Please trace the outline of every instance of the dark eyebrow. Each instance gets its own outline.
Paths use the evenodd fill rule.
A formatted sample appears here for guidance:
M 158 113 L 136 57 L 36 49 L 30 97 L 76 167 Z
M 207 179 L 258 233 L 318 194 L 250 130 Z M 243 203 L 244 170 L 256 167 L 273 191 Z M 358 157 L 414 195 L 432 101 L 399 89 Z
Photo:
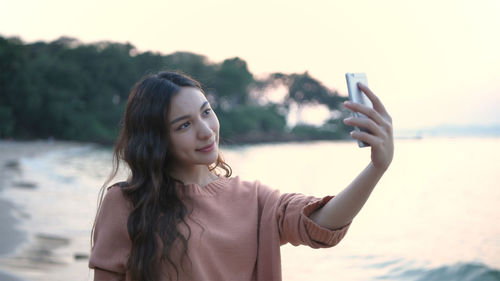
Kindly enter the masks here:
M 180 117 L 179 117 L 171 121 L 171 124 L 173 124 L 181 120 L 186 119 L 190 117 L 190 115 L 185 115 Z M 206 101 L 201 105 L 200 110 L 201 111 L 208 103 L 208 101 Z

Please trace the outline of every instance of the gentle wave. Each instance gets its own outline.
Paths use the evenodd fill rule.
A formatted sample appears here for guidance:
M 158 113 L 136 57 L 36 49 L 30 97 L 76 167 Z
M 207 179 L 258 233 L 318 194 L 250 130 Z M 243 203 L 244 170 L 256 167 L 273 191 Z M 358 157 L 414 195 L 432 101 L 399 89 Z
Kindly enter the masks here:
M 496 281 L 500 280 L 500 270 L 491 268 L 481 263 L 457 263 L 457 264 L 441 266 L 436 268 L 432 268 L 428 269 L 424 268 L 413 268 L 409 269 L 397 268 L 392 270 L 385 275 L 379 277 L 379 279 L 400 280 L 423 281 L 443 281 L 447 280 L 462 281 Z

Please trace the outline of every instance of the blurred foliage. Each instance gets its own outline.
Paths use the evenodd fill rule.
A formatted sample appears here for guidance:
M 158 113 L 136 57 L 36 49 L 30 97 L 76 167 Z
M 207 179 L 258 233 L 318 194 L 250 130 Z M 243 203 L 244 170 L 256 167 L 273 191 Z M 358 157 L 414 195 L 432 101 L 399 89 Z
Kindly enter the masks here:
M 295 126 L 292 130 L 292 134 L 296 136 L 298 140 L 299 139 L 325 140 L 326 139 L 340 139 L 345 137 L 348 135 L 343 131 L 337 130 L 337 127 L 333 126 L 324 125 L 319 127 L 311 125 L 304 124 L 300 124 Z
M 221 135 L 228 136 L 252 133 L 261 132 L 267 133 L 270 132 L 282 132 L 286 125 L 286 119 L 284 115 L 279 114 L 276 105 L 271 104 L 271 105 L 262 106 L 246 105 L 240 107 L 236 110 L 222 110 L 216 113 L 218 117 L 221 121 Z
M 290 74 L 274 73 L 258 81 L 249 70 L 246 62 L 238 57 L 226 59 L 221 63 L 212 63 L 204 56 L 187 52 L 177 52 L 166 55 L 150 52 L 139 53 L 130 43 L 101 42 L 90 44 L 84 44 L 73 38 L 63 37 L 49 43 L 39 42 L 27 44 L 16 38 L 0 38 L 0 121 L 0 138 L 17 138 L 21 139 L 48 138 L 113 143 L 118 133 L 120 120 L 124 111 L 130 89 L 142 76 L 162 70 L 180 71 L 190 75 L 201 83 L 220 120 L 222 138 L 245 140 L 238 136 L 261 135 L 291 135 L 286 126 L 286 117 L 291 104 L 325 104 L 333 115 L 345 115 L 340 104 L 346 99 L 325 87 L 306 72 L 302 74 Z M 343 138 L 347 128 L 341 124 L 333 126 L 327 122 L 323 127 L 300 125 L 292 130 L 292 135 L 302 138 L 320 139 Z M 288 93 L 281 104 L 264 103 L 254 96 L 262 97 L 278 85 L 287 86 Z

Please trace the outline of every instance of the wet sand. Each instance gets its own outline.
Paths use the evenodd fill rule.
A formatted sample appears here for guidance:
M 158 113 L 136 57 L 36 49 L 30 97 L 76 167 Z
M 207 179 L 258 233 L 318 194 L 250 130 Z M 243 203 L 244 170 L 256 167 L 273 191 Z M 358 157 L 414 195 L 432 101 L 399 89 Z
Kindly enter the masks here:
M 17 270 L 13 270 L 11 266 L 12 260 L 16 259 L 16 252 L 23 248 L 30 239 L 25 231 L 19 228 L 23 218 L 30 215 L 25 213 L 21 209 L 2 197 L 2 193 L 5 189 L 12 188 L 32 188 L 36 187 L 34 183 L 19 181 L 22 172 L 20 168 L 20 158 L 33 157 L 54 150 L 70 147 L 75 145 L 75 143 L 54 141 L 28 141 L 24 142 L 12 141 L 0 141 L 0 238 L 0 271 L 0 280 L 9 281 L 20 281 L 25 279 L 15 276 Z M 50 246 L 46 241 L 43 244 Z

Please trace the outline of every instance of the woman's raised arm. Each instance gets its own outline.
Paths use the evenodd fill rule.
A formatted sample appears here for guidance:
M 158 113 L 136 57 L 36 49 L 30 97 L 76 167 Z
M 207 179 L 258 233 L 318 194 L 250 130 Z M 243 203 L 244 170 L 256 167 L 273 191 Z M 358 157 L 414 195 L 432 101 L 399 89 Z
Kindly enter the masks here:
M 350 133 L 353 138 L 370 144 L 371 148 L 371 160 L 368 166 L 356 177 L 352 183 L 320 209 L 316 211 L 309 216 L 312 220 L 324 227 L 331 229 L 339 228 L 350 223 L 362 208 L 374 188 L 391 163 L 393 158 L 394 150 L 393 138 L 392 119 L 379 99 L 370 89 L 362 84 L 357 85 L 368 97 L 372 101 L 373 109 L 358 103 L 346 102 L 345 107 L 353 111 L 362 113 L 369 118 L 353 117 L 344 119 L 344 122 L 349 125 L 368 129 L 371 133 L 354 131 Z

